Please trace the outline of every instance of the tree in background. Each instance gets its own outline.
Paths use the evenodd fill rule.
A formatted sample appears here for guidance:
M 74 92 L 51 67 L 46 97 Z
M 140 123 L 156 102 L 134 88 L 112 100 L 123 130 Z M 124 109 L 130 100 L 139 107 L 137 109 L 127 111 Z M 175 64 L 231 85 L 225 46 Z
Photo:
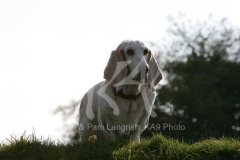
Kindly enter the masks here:
M 164 51 L 168 54 L 163 70 L 166 74 L 166 84 L 161 86 L 158 92 L 155 103 L 158 117 L 150 119 L 150 124 L 162 124 L 162 133 L 171 137 L 182 138 L 190 140 L 198 140 L 204 137 L 209 137 L 234 136 L 239 135 L 240 127 L 239 121 L 240 115 L 240 34 L 239 30 L 234 28 L 224 19 L 219 23 L 210 19 L 204 23 L 198 23 L 194 25 L 183 23 L 172 21 L 173 26 L 169 29 L 173 44 Z M 173 126 L 172 128 L 167 127 L 163 128 L 166 123 Z M 186 129 L 182 130 L 178 125 L 184 125 Z M 144 134 L 150 136 L 150 130 Z M 175 130 L 173 127 L 175 125 Z
M 60 114 L 62 118 L 63 124 L 63 128 L 64 133 L 62 136 L 63 140 L 66 141 L 74 142 L 79 140 L 78 127 L 79 111 L 80 101 L 82 100 L 73 100 L 67 105 L 61 105 L 57 107 L 53 113 L 55 115 Z
M 150 118 L 149 129 L 143 132 L 142 136 L 151 136 L 154 131 L 171 137 L 189 140 L 198 140 L 205 137 L 238 136 L 240 135 L 240 82 L 240 34 L 239 30 L 230 25 L 225 19 L 220 22 L 215 22 L 210 19 L 203 23 L 190 24 L 185 21 L 181 23 L 178 18 L 178 22 L 171 20 L 171 26 L 169 30 L 168 41 L 165 47 L 155 46 L 160 54 L 157 55 L 160 64 L 165 76 L 165 84 L 159 87 L 155 103 L 157 116 L 156 118 Z M 66 128 L 65 138 L 68 137 L 73 141 L 78 139 L 78 130 L 74 125 L 77 125 L 78 119 L 74 113 L 78 113 L 79 105 L 80 101 L 73 101 L 69 106 L 61 106 L 56 109 L 55 114 L 61 113 L 65 123 L 70 117 L 76 118 L 75 124 L 65 124 Z M 161 124 L 161 130 L 154 130 L 151 126 Z M 163 124 L 172 125 L 163 129 Z M 179 128 L 179 124 L 184 125 L 185 129 Z

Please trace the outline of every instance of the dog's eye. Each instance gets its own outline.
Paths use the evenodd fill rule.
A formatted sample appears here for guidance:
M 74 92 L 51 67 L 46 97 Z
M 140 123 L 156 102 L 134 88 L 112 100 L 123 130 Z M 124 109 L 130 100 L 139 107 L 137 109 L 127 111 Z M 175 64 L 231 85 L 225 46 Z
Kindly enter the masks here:
M 148 49 L 145 49 L 144 51 L 144 55 L 148 54 Z
M 132 49 L 129 49 L 127 52 L 128 55 L 132 56 L 134 53 Z

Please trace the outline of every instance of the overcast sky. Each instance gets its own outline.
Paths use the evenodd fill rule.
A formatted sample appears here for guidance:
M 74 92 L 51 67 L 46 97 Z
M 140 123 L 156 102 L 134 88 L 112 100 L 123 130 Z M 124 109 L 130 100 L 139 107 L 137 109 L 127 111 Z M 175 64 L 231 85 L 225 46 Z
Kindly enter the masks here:
M 26 130 L 30 134 L 34 128 L 37 135 L 46 137 L 50 136 L 54 139 L 61 139 L 61 129 L 62 122 L 59 116 L 53 116 L 52 111 L 59 105 L 67 104 L 72 100 L 80 99 L 87 90 L 95 84 L 103 80 L 103 71 L 110 55 L 111 51 L 115 49 L 120 42 L 126 39 L 131 39 L 145 41 L 159 42 L 163 37 L 169 24 L 167 20 L 167 16 L 177 16 L 179 12 L 183 14 L 190 19 L 203 21 L 211 14 L 214 19 L 228 18 L 233 25 L 240 27 L 240 22 L 239 18 L 240 14 L 240 1 L 236 0 L 164 0 L 148 0 L 144 1 L 138 0 L 91 0 L 87 1 L 75 0 L 0 0 L 0 141 L 6 138 L 9 138 L 11 134 L 20 135 Z

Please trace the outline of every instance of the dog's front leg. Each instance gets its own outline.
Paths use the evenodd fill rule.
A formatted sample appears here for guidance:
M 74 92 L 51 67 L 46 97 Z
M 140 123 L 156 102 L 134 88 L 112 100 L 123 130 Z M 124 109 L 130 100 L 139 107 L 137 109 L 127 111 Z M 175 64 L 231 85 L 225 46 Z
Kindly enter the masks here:
M 115 143 L 118 139 L 119 141 L 119 136 L 115 130 L 111 130 L 110 132 L 111 138 Z
M 132 138 L 131 138 L 133 141 L 140 142 L 140 136 L 142 132 L 146 129 L 149 121 L 149 117 L 150 115 L 149 113 L 144 111 L 143 114 L 138 123 L 137 128 L 136 127 L 132 134 Z
M 140 136 L 142 132 L 143 131 L 136 130 L 132 133 L 131 140 L 133 141 L 140 142 Z

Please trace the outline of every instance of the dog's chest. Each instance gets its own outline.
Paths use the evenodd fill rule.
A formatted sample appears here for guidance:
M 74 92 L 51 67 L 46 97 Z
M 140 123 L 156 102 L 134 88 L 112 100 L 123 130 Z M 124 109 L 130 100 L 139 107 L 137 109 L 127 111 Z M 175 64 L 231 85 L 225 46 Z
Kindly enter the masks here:
M 144 111 L 146 111 L 143 103 L 140 102 L 142 101 L 131 101 L 120 98 L 119 97 L 116 101 L 116 102 L 119 107 L 119 115 L 115 115 L 113 119 L 116 119 L 116 122 L 120 122 L 122 124 L 137 124 L 142 115 Z
M 133 114 L 137 114 L 143 110 L 144 109 L 143 105 L 144 106 L 143 104 L 140 105 L 136 102 L 138 101 L 132 101 L 127 105 L 122 107 L 122 109 L 120 109 L 120 113 L 126 114 L 129 115 Z

